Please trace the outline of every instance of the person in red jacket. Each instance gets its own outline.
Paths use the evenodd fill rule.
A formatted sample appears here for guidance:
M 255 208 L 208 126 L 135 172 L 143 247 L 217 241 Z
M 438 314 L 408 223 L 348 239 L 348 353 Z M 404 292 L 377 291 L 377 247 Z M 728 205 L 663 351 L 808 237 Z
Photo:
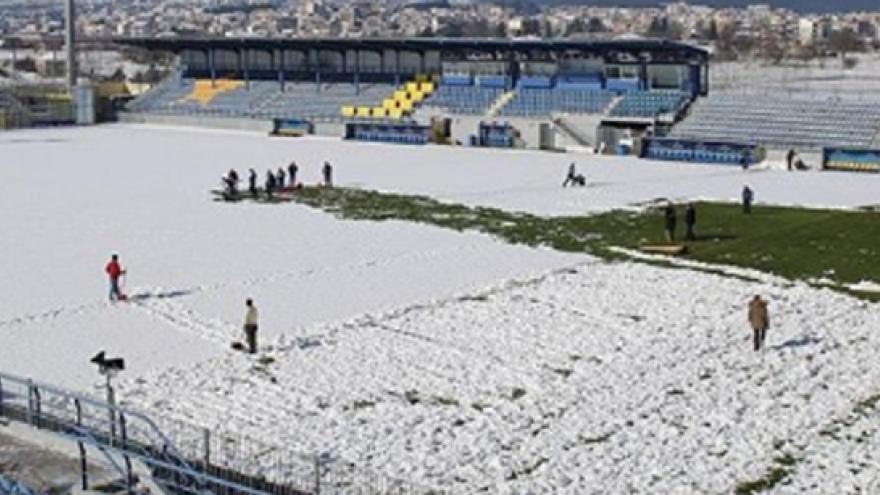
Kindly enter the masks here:
M 105 272 L 109 275 L 110 287 L 109 295 L 110 301 L 126 300 L 126 296 L 121 293 L 119 286 L 119 280 L 120 276 L 126 273 L 124 269 L 122 269 L 119 263 L 117 254 L 113 254 L 110 261 L 105 268 Z

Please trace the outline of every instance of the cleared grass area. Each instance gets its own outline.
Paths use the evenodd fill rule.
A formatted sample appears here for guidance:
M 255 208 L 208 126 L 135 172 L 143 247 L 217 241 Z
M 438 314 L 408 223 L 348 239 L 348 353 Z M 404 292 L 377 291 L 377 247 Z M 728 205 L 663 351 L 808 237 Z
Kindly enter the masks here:
M 756 206 L 751 215 L 745 215 L 738 204 L 695 203 L 697 212 L 696 241 L 687 242 L 686 258 L 702 262 L 755 269 L 794 280 L 804 280 L 841 289 L 864 280 L 880 283 L 880 212 L 871 210 L 851 211 Z M 640 212 L 616 211 L 593 216 L 573 217 L 543 217 L 494 209 L 443 203 L 427 197 L 340 188 L 307 188 L 275 199 L 271 202 L 292 201 L 326 211 L 344 219 L 377 221 L 394 220 L 423 223 L 461 231 L 469 230 L 483 232 L 516 244 L 541 245 L 568 252 L 586 252 L 609 259 L 620 259 L 622 255 L 609 249 L 613 247 L 636 249 L 645 244 L 664 244 L 664 221 L 662 208 L 648 208 Z M 683 206 L 679 206 L 678 238 L 683 237 Z M 855 295 L 880 301 L 880 293 L 863 292 Z

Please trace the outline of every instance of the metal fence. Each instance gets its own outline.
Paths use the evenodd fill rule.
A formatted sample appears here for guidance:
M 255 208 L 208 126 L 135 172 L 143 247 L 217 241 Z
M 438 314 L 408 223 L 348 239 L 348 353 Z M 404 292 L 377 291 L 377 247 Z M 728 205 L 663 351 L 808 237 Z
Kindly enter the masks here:
M 347 495 L 447 495 L 448 492 L 389 477 L 364 469 L 349 461 L 305 454 L 289 447 L 272 444 L 248 436 L 206 428 L 178 420 L 161 418 L 154 421 L 143 415 L 107 402 L 0 372 L 0 416 L 28 423 L 34 427 L 55 432 L 80 443 L 104 453 L 111 464 L 122 458 L 124 465 L 114 464 L 130 485 L 133 477 L 132 460 L 146 466 L 156 483 L 176 493 L 202 494 L 208 492 L 229 495 L 295 495 L 318 494 Z

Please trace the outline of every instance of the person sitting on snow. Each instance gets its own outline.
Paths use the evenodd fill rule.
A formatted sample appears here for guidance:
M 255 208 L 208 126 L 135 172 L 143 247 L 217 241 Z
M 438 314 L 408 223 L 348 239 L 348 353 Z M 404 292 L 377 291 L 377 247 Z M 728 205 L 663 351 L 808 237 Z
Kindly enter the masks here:
M 574 186 L 578 186 L 582 187 L 586 186 L 586 179 L 584 175 L 576 172 L 575 164 L 576 163 L 572 162 L 569 167 L 567 175 L 565 180 L 563 183 L 563 187 L 566 187 L 570 184 Z

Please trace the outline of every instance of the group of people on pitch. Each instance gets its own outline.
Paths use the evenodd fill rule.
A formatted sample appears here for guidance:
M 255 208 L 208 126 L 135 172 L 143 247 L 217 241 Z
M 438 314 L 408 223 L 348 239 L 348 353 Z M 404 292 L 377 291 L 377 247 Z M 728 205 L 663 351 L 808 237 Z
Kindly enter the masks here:
M 677 223 L 677 213 L 673 204 L 670 201 L 664 209 L 664 219 L 665 233 L 667 242 L 674 242 Z M 695 234 L 695 226 L 697 218 L 695 206 L 689 202 L 686 207 L 684 219 L 685 223 L 685 240 L 692 241 L 696 239 Z M 754 192 L 747 184 L 742 191 L 742 208 L 744 214 L 749 215 L 752 213 L 752 207 L 754 200 Z
M 267 168 L 263 191 L 268 198 L 272 197 L 274 193 L 302 188 L 302 183 L 296 181 L 299 167 L 294 160 L 286 168 L 280 167 L 275 171 Z M 240 177 L 235 169 L 231 169 L 222 179 L 224 186 L 224 199 L 234 200 L 239 198 L 239 192 L 238 185 L 240 181 Z M 260 191 L 258 187 L 258 173 L 251 167 L 248 176 L 248 194 L 255 199 L 259 196 Z M 322 167 L 323 187 L 333 187 L 333 167 L 329 161 L 325 161 Z

